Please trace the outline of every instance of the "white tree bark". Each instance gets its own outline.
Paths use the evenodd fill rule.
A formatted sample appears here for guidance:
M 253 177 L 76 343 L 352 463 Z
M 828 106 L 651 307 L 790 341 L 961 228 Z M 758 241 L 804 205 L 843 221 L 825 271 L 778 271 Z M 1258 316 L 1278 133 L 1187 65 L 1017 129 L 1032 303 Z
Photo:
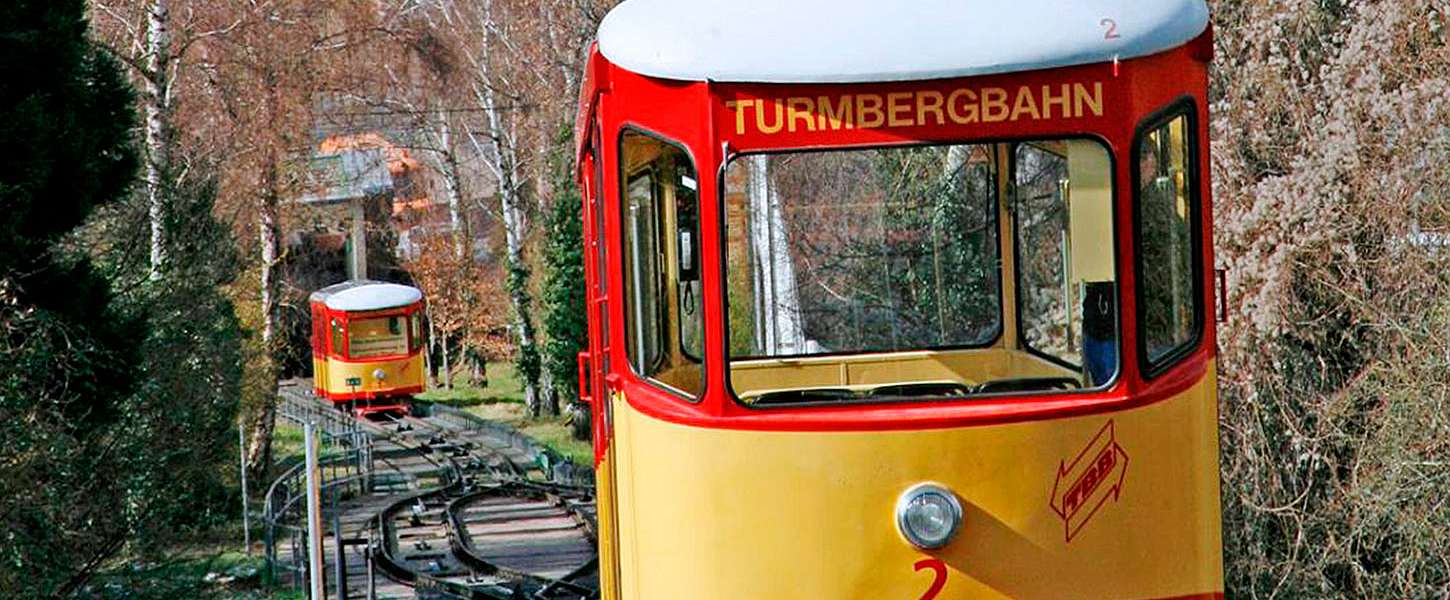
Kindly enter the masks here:
M 445 336 L 439 339 L 441 350 L 443 381 L 443 389 L 453 390 L 451 355 L 451 350 L 448 338 Z
M 262 323 L 262 348 L 264 364 L 275 384 L 275 370 L 273 355 L 277 334 L 277 306 L 278 298 L 275 268 L 278 261 L 278 220 L 277 175 L 275 163 L 265 180 L 267 189 L 263 190 L 258 213 L 260 252 L 260 275 Z M 271 461 L 271 443 L 276 413 L 276 398 L 269 398 L 260 408 L 252 428 L 251 453 L 248 459 L 249 468 L 255 473 L 264 474 Z
M 171 37 L 169 29 L 169 0 L 152 0 L 147 9 L 148 29 L 144 81 L 145 144 L 146 150 L 145 178 L 147 186 L 149 216 L 151 236 L 149 258 L 150 277 L 154 280 L 160 277 L 166 258 L 165 223 L 167 178 L 170 172 L 169 132 L 170 126 L 170 93 Z
M 277 260 L 278 231 L 275 199 L 264 200 L 259 215 L 259 233 L 261 269 L 260 275 L 261 300 L 263 317 L 262 340 L 269 350 L 276 337 L 276 325 L 274 316 L 277 304 L 275 267 Z
M 770 355 L 800 354 L 806 350 L 795 275 L 778 190 L 771 179 L 768 156 L 750 157 L 748 225 L 752 253 L 755 257 L 753 264 L 757 306 L 756 335 L 757 347 Z
M 528 225 L 520 197 L 521 182 L 516 127 L 512 120 L 506 120 L 500 109 L 499 94 L 491 65 L 493 45 L 499 28 L 493 21 L 491 0 L 484 0 L 479 7 L 477 28 L 479 43 L 475 50 L 464 50 L 476 76 L 471 90 L 474 102 L 483 110 L 487 123 L 487 141 L 480 140 L 473 130 L 468 131 L 470 142 L 498 181 L 498 193 L 505 232 L 506 258 L 510 276 L 525 269 L 523 247 Z M 526 282 L 508 286 L 511 304 L 515 315 L 514 331 L 521 355 L 536 355 L 536 334 L 528 301 Z M 524 382 L 525 401 L 532 414 L 541 414 L 541 405 L 537 378 L 525 373 Z
M 524 268 L 523 246 L 527 225 L 517 189 L 518 166 L 515 152 L 510 144 L 503 142 L 504 136 L 491 133 L 503 176 L 500 181 L 499 191 L 505 235 L 507 265 L 511 271 Z M 526 284 L 508 286 L 512 307 L 515 313 L 515 329 L 521 353 L 533 351 L 536 338 L 526 296 Z M 524 387 L 526 404 L 534 413 L 538 413 L 539 398 L 537 382 L 525 377 Z M 486 111 L 490 124 L 490 131 L 497 131 L 502 125 L 496 109 L 490 108 Z M 489 97 L 488 106 L 495 106 L 491 91 L 485 93 Z
M 440 114 L 436 129 L 439 147 L 437 154 L 437 166 L 442 173 L 446 189 L 455 255 L 461 258 L 466 256 L 466 248 L 467 232 L 462 210 L 464 196 L 462 176 L 458 159 L 455 151 L 451 124 L 446 114 Z

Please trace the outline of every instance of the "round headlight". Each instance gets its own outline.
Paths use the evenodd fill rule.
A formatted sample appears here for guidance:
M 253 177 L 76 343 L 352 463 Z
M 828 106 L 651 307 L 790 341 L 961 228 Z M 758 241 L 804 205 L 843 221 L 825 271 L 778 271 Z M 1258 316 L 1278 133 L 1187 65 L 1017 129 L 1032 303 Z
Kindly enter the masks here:
M 383 369 L 379 368 L 373 371 L 372 374 L 375 380 L 381 381 L 386 379 L 386 373 Z
M 899 498 L 896 507 L 896 520 L 898 528 L 907 541 L 920 549 L 938 549 L 949 543 L 960 529 L 963 515 L 962 507 L 954 493 L 942 486 L 931 483 L 923 483 L 909 488 Z

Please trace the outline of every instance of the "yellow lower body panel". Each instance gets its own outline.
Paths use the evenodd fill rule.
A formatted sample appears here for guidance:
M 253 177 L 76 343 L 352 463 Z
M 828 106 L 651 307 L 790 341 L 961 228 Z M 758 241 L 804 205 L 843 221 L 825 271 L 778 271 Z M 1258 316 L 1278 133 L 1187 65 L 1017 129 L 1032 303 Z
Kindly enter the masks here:
M 602 598 L 615 598 L 618 587 L 617 571 L 618 565 L 617 544 L 618 534 L 615 510 L 606 510 L 617 506 L 614 493 L 613 466 L 614 449 L 610 448 L 596 467 L 597 534 L 599 542 L 599 579 Z
M 347 362 L 329 358 L 319 371 L 318 361 L 314 361 L 314 374 L 323 373 L 318 380 L 324 383 L 322 388 L 327 394 L 348 397 L 363 395 L 383 396 L 421 391 L 424 381 L 424 367 L 422 353 L 410 357 L 366 362 Z
M 750 599 L 927 598 L 1120 599 L 1172 598 L 1222 593 L 1221 545 L 1215 381 L 1211 375 L 1182 394 L 1148 406 L 1106 414 L 1045 421 L 936 430 L 868 432 L 765 432 L 692 428 L 645 417 L 619 398 L 614 399 L 615 437 L 610 454 L 613 495 L 601 495 L 601 520 L 616 502 L 620 597 L 628 599 Z M 926 480 L 942 484 L 957 493 L 966 513 L 960 533 L 945 549 L 927 552 L 911 547 L 896 529 L 893 506 L 904 489 Z

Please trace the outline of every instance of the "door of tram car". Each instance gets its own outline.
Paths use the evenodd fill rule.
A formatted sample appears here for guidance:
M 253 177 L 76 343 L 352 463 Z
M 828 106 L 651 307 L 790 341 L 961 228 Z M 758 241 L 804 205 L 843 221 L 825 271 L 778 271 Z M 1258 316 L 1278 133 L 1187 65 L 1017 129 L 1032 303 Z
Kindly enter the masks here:
M 591 123 L 589 133 L 590 145 L 582 155 L 580 172 L 585 208 L 583 215 L 588 243 L 585 260 L 587 285 L 586 292 L 588 343 L 587 350 L 579 356 L 580 391 L 589 407 L 594 454 L 598 516 L 598 545 L 601 589 L 607 597 L 615 597 L 617 593 L 617 519 L 615 513 L 613 463 L 607 460 L 612 428 L 612 397 L 606 378 L 609 368 L 609 308 L 607 270 L 609 252 L 605 234 L 605 206 L 600 138 L 597 124 Z
M 597 128 L 593 128 L 591 146 L 582 157 L 583 165 L 581 172 L 586 208 L 584 216 L 590 230 L 587 263 L 589 279 L 592 283 L 586 292 L 587 306 L 587 325 L 589 336 L 587 352 L 580 356 L 580 390 L 591 407 L 591 427 L 595 443 L 596 463 L 607 449 L 608 409 L 608 387 L 604 378 L 609 366 L 607 275 L 607 244 L 603 243 L 605 223 Z

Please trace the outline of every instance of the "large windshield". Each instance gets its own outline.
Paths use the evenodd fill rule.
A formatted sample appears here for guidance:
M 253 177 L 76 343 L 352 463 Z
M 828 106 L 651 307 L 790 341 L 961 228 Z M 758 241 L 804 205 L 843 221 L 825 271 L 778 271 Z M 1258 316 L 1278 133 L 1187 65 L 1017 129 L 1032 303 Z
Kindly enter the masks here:
M 768 398 L 819 401 L 929 392 L 935 395 L 958 395 L 981 391 L 1025 391 L 1033 387 L 1088 388 L 1104 384 L 1116 374 L 1116 295 L 1112 247 L 1111 170 L 1107 151 L 1098 142 L 1065 140 L 1015 144 L 952 145 L 796 152 L 738 157 L 728 165 L 725 180 L 729 352 L 732 386 L 746 403 Z M 910 351 L 932 351 L 925 355 L 900 355 Z M 898 352 L 887 364 L 880 355 Z
M 926 347 L 971 346 L 991 342 L 1000 328 L 996 175 L 990 148 L 977 145 L 902 149 L 797 153 L 746 157 L 732 162 L 727 173 L 732 357 L 762 357 L 886 351 Z
M 368 358 L 408 354 L 408 347 L 405 317 L 401 314 L 383 317 L 352 319 L 348 321 L 349 358 Z

